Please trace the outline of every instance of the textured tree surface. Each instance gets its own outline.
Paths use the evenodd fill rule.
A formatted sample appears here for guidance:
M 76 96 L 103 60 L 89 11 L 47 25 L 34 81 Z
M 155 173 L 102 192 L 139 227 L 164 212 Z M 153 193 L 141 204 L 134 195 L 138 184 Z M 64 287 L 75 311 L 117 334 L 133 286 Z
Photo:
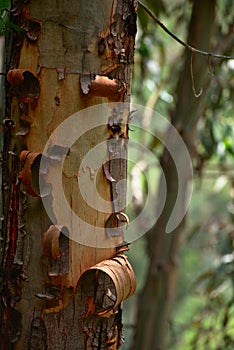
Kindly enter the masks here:
M 93 188 L 94 178 L 99 195 L 110 203 L 109 208 L 111 225 L 118 225 L 118 213 L 124 210 L 126 187 L 122 188 L 120 196 L 115 184 L 126 177 L 127 134 L 128 110 L 119 111 L 116 102 L 129 102 L 136 23 L 135 4 L 133 0 L 86 0 L 58 1 L 32 0 L 28 1 L 17 1 L 12 4 L 14 22 L 24 31 L 15 31 L 7 37 L 6 55 L 7 91 L 5 118 L 3 122 L 4 139 L 3 152 L 3 206 L 1 248 L 1 329 L 0 348 L 4 350 L 15 349 L 49 349 L 118 349 L 122 340 L 121 301 L 133 293 L 135 288 L 133 271 L 122 253 L 125 251 L 121 226 L 117 237 L 109 237 L 105 228 L 108 217 L 107 213 L 94 209 L 85 202 L 77 185 L 77 175 L 82 159 L 95 144 L 106 142 L 106 150 L 103 154 L 103 164 L 107 164 L 108 169 L 93 169 L 87 165 L 82 170 L 87 173 L 85 186 Z M 51 205 L 51 211 L 55 210 L 53 199 L 59 189 L 53 183 L 40 194 L 38 183 L 41 154 L 49 137 L 60 124 L 75 112 L 103 102 L 114 102 L 102 119 L 102 124 L 86 133 L 71 146 L 63 166 L 62 181 L 67 200 L 73 211 L 84 221 L 89 223 L 92 231 L 89 235 L 96 237 L 96 227 L 102 228 L 98 238 L 102 243 L 100 248 L 87 246 L 72 239 L 77 232 L 67 232 L 58 216 L 55 225 L 44 210 L 41 195 L 45 196 Z M 74 130 L 84 130 L 89 127 L 89 116 L 79 125 L 74 126 Z M 52 147 L 49 161 L 59 161 L 61 154 Z M 102 261 L 104 265 L 86 273 L 81 277 L 82 273 Z M 93 204 L 99 201 L 94 191 L 89 199 Z M 75 227 L 80 236 L 85 235 L 81 227 Z M 54 146 L 59 146 L 60 140 L 54 140 Z M 114 144 L 115 154 L 110 153 Z M 117 197 L 114 206 L 110 202 Z

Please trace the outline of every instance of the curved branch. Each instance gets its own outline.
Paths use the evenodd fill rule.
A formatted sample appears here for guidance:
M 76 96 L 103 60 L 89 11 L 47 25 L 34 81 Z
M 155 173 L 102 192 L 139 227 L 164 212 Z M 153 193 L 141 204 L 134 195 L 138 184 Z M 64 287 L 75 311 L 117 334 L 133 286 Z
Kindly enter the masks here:
M 197 49 L 190 45 L 185 42 L 178 37 L 166 27 L 152 11 L 143 3 L 139 0 L 138 1 L 138 3 L 154 21 L 170 36 L 180 44 L 186 48 L 193 53 L 197 53 L 205 56 L 218 58 L 221 59 L 234 59 L 234 56 L 228 56 L 204 51 Z

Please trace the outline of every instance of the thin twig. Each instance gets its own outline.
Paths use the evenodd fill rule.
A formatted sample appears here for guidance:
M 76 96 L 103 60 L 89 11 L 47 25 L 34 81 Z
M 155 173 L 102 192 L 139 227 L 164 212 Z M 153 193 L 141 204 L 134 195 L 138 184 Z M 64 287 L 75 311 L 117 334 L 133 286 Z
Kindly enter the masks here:
M 179 43 L 193 53 L 197 53 L 206 56 L 213 57 L 221 59 L 234 59 L 234 57 L 232 56 L 228 56 L 204 51 L 197 49 L 190 45 L 186 43 L 169 30 L 159 19 L 145 4 L 138 0 L 138 4 L 142 7 L 155 22 L 168 34 Z
M 213 77 L 215 77 L 215 75 L 214 75 L 211 61 L 211 56 L 208 57 L 208 62 L 209 74 Z
M 199 92 L 198 94 L 196 91 L 194 79 L 193 68 L 193 51 L 191 54 L 190 65 L 190 69 L 192 84 L 192 89 L 195 97 L 198 98 L 202 95 L 203 91 L 202 87 Z

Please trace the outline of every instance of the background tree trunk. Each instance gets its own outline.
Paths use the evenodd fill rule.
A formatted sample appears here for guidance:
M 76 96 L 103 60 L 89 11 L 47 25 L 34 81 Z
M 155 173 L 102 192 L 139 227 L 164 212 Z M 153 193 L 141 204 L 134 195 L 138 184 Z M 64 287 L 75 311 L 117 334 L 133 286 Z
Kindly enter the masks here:
M 177 185 L 177 171 L 173 160 L 170 156 L 169 152 L 165 148 L 161 160 L 161 165 L 166 179 L 167 187 L 167 199 L 162 213 L 158 221 L 147 237 L 148 241 L 148 250 L 150 258 L 150 265 L 145 285 L 138 299 L 138 318 L 136 332 L 132 349 L 137 350 L 163 350 L 167 348 L 166 341 L 166 337 L 170 324 L 170 316 L 172 308 L 176 295 L 176 289 L 178 257 L 181 235 L 183 231 L 183 222 L 172 233 L 166 234 L 166 227 L 177 197 L 178 190 Z M 179 77 L 177 89 L 177 102 L 171 118 L 172 123 L 177 129 L 184 140 L 192 156 L 193 148 L 193 143 L 196 132 L 196 126 L 201 113 L 205 98 L 205 94 L 201 94 L 200 98 L 195 97 L 193 90 L 193 84 L 191 78 L 191 61 L 192 58 L 193 73 L 196 88 L 199 92 L 201 88 L 205 88 L 207 84 L 209 66 L 206 58 L 200 55 L 195 55 L 191 58 L 191 53 L 186 51 L 184 55 L 185 59 L 185 63 Z M 189 29 L 189 34 L 187 42 L 194 47 L 210 52 L 211 42 L 215 10 L 215 2 L 211 0 L 207 1 L 202 1 L 193 1 L 193 7 Z M 192 179 L 187 178 L 185 173 L 184 194 L 181 206 L 182 211 L 186 201 L 186 195 L 189 183 Z M 160 191 L 159 189 L 158 200 L 160 203 Z M 174 142 L 169 137 L 167 142 Z
M 80 279 L 83 272 L 104 259 L 110 259 L 111 270 L 117 266 L 123 276 L 128 268 L 133 285 L 123 297 L 134 292 L 134 276 L 128 263 L 122 254 L 123 236 L 108 238 L 105 229 L 107 214 L 92 208 L 84 201 L 77 185 L 77 176 L 82 159 L 91 148 L 105 141 L 107 148 L 103 155 L 103 162 L 109 162 L 109 170 L 116 182 L 126 178 L 126 159 L 112 159 L 108 150 L 108 140 L 112 140 L 116 148 L 116 158 L 126 157 L 128 111 L 125 107 L 121 114 L 120 128 L 116 131 L 108 123 L 118 101 L 129 101 L 136 25 L 135 4 L 133 0 L 97 0 L 47 1 L 32 0 L 15 2 L 13 6 L 16 25 L 24 28 L 24 32 L 14 32 L 6 47 L 10 53 L 7 63 L 7 98 L 6 117 L 3 122 L 4 130 L 3 163 L 3 218 L 1 268 L 1 329 L 0 348 L 4 350 L 15 349 L 55 350 L 64 349 L 118 349 L 122 340 L 121 302 L 113 278 L 100 267 L 87 273 Z M 45 212 L 38 188 L 39 159 L 48 139 L 55 129 L 72 114 L 83 109 L 104 102 L 114 102 L 113 107 L 108 109 L 102 123 L 85 134 L 70 147 L 63 169 L 63 187 L 69 204 L 74 212 L 84 221 L 91 225 L 88 234 L 101 240 L 99 247 L 82 245 L 74 239 L 77 232 L 68 232 L 67 237 L 59 228 L 65 224 L 57 217 L 55 223 Z M 109 212 L 119 212 L 125 202 L 126 188 L 122 189 L 117 207 L 111 206 L 111 201 L 116 195 L 116 188 L 102 169 L 85 168 L 87 188 L 92 187 L 95 177 L 97 190 L 89 200 L 98 204 L 98 192 L 110 205 Z M 51 203 L 51 210 L 56 211 L 54 202 L 58 189 L 55 182 L 51 184 L 51 191 L 47 198 Z M 90 114 L 80 125 L 74 125 L 74 129 L 81 130 L 88 128 Z M 75 227 L 74 231 L 78 230 L 81 236 L 86 234 L 81 227 Z M 101 228 L 101 238 L 96 236 L 96 226 Z M 58 138 L 52 146 L 62 146 Z M 129 289 L 130 281 L 124 280 L 125 288 Z M 51 157 L 61 157 L 56 151 Z

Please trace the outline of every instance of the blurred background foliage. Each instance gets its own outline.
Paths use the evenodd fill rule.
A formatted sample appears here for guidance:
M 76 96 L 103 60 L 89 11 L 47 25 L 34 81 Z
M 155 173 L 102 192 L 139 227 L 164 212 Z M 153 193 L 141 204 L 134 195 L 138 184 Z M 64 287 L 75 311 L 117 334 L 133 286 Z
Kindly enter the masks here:
M 177 295 L 167 329 L 167 349 L 174 350 L 228 350 L 234 349 L 234 256 L 233 248 L 234 240 L 234 59 L 211 59 L 206 61 L 209 71 L 209 82 L 207 86 L 195 88 L 199 91 L 202 87 L 205 101 L 196 130 L 194 148 L 191 154 L 194 169 L 193 194 L 181 240 L 178 256 L 179 260 L 179 267 Z M 133 84 L 133 102 L 150 107 L 170 119 L 171 113 L 175 107 L 179 75 L 182 68 L 184 48 L 164 32 L 139 5 L 138 10 L 138 25 Z M 127 341 L 123 347 L 124 350 L 131 349 L 138 318 L 137 313 L 137 299 L 144 285 L 150 261 L 146 247 L 146 238 L 143 237 L 131 245 L 129 257 L 137 276 L 138 287 L 136 296 L 125 302 L 124 315 L 124 328 Z M 186 42 L 188 35 L 188 29 L 192 8 L 192 1 L 180 0 L 144 0 L 144 2 L 174 34 Z M 230 0 L 216 0 L 214 35 L 212 39 L 212 52 L 234 56 L 234 2 Z M 130 163 L 129 167 L 130 181 L 137 181 L 143 198 L 147 195 L 147 191 L 152 191 L 157 201 L 157 187 L 155 183 L 159 170 L 155 167 L 149 167 L 149 182 L 142 174 L 137 180 L 131 176 L 133 167 Z M 146 145 L 160 159 L 163 147 L 158 143 L 149 139 Z M 130 134 L 130 138 L 141 139 L 142 135 L 133 130 Z M 130 217 L 138 210 L 137 205 L 128 208 Z M 157 121 L 152 119 L 152 128 L 156 127 Z M 228 50 L 222 50 L 225 43 Z M 193 81 L 196 87 L 196 75 Z

